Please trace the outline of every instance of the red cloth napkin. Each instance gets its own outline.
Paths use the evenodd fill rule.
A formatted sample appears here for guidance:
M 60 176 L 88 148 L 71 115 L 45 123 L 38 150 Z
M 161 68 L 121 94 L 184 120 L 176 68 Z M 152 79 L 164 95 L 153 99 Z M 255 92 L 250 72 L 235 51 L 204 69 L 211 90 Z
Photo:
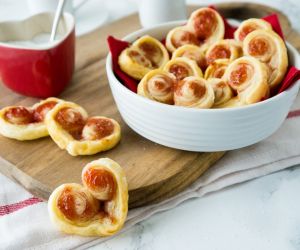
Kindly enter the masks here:
M 137 91 L 137 81 L 128 75 L 120 69 L 118 62 L 118 58 L 122 51 L 128 47 L 130 43 L 120 40 L 113 38 L 115 37 L 109 36 L 107 40 L 112 57 L 113 69 L 114 72 L 119 81 L 124 84 L 127 88 L 136 93 Z
M 282 30 L 277 14 L 272 14 L 270 15 L 262 18 L 262 19 L 270 23 L 274 31 L 284 40 L 285 40 L 284 37 Z
M 120 54 L 123 50 L 129 46 L 129 43 L 115 38 L 110 35 L 107 40 L 112 57 L 113 66 L 113 70 L 116 76 L 126 87 L 134 92 L 137 92 L 137 87 L 138 81 L 137 81 L 125 73 L 121 70 L 118 64 L 118 58 Z M 293 85 L 300 77 L 300 70 L 293 66 L 290 66 L 285 76 L 279 89 L 278 94 L 284 91 Z M 271 24 L 274 31 L 284 39 L 283 33 L 281 27 L 277 14 L 272 14 L 261 19 L 263 19 Z M 225 28 L 225 39 L 232 39 L 234 32 L 237 28 L 237 27 L 230 25 L 226 19 L 222 17 L 224 22 Z M 213 6 L 209 6 L 215 10 L 217 9 Z
M 290 66 L 283 80 L 279 89 L 278 93 L 280 93 L 284 91 L 290 87 L 299 79 L 300 79 L 300 70 L 298 69 L 294 66 Z

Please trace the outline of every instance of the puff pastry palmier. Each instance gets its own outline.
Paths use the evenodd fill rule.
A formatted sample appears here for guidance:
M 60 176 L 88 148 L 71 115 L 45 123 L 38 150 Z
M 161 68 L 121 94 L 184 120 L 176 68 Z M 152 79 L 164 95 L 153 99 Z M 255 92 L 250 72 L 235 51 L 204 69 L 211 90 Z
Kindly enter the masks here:
M 172 55 L 172 59 L 179 57 L 184 57 L 195 61 L 201 69 L 205 69 L 206 67 L 206 59 L 204 54 L 202 50 L 199 46 L 191 45 L 187 44 L 189 45 L 184 45 L 175 50 Z
M 168 32 L 166 39 L 166 45 L 167 49 L 171 52 L 173 52 L 178 48 L 185 45 L 192 45 L 199 46 L 200 44 L 200 42 L 197 37 L 193 32 L 189 30 L 187 26 L 179 26 L 181 27 L 177 27 Z
M 140 82 L 138 86 L 138 91 L 136 92 L 140 95 L 152 100 L 168 104 L 172 104 L 174 103 L 173 98 L 173 88 L 176 81 L 176 77 L 172 74 L 159 69 L 156 69 L 151 71 L 146 74 Z
M 163 70 L 172 74 L 175 76 L 177 80 L 181 80 L 185 78 L 185 77 L 192 76 L 202 77 L 203 76 L 202 71 L 198 66 L 196 62 L 190 59 L 183 57 L 179 57 L 171 60 L 164 66 Z
M 213 63 L 209 65 L 205 71 L 204 77 L 205 79 L 214 78 L 222 78 L 226 69 L 230 62 L 228 59 L 219 59 L 213 62 Z
M 169 55 L 166 49 L 161 42 L 150 36 L 146 35 L 136 40 L 129 48 L 122 51 L 119 57 L 118 62 L 121 69 L 126 73 L 132 77 L 138 80 L 142 79 L 144 75 L 153 69 L 160 68 L 164 66 L 169 59 Z
M 49 110 L 51 110 L 55 105 L 62 100 L 55 98 L 48 98 L 37 103 L 31 107 L 17 106 L 11 106 L 3 108 L 0 112 L 0 134 L 7 137 L 23 141 L 24 140 L 32 140 L 47 136 L 49 135 L 44 120 L 45 116 Z
M 278 86 L 284 77 L 287 70 L 288 64 L 288 59 L 287 50 L 284 42 L 280 36 L 276 33 L 272 31 L 268 30 L 256 30 L 247 35 L 243 43 L 243 50 L 245 55 L 248 55 L 256 58 L 262 62 L 267 64 L 269 72 L 268 82 L 271 90 Z
M 85 236 L 108 236 L 113 234 L 120 230 L 123 226 L 127 216 L 128 206 L 128 188 L 126 178 L 123 169 L 117 163 L 110 159 L 106 158 L 102 158 L 86 165 L 82 172 L 82 181 L 84 186 L 74 183 L 64 184 L 55 189 L 51 195 L 48 202 L 48 209 L 52 222 L 63 232 L 70 234 L 75 234 Z
M 233 97 L 233 93 L 230 87 L 224 80 L 217 78 L 211 78 L 206 81 L 213 87 L 215 99 L 214 100 L 214 107 L 217 106 L 221 105 L 227 102 Z
M 235 30 L 234 36 L 235 40 L 242 42 L 248 34 L 256 30 L 272 30 L 272 26 L 266 21 L 262 19 L 252 18 L 246 20 L 241 23 L 236 31 Z
M 175 105 L 188 107 L 201 108 L 210 108 L 213 106 L 215 97 L 213 87 L 204 79 L 200 77 L 191 76 L 183 79 L 184 80 L 179 81 L 175 84 L 174 93 L 174 99 Z
M 219 13 L 211 8 L 200 8 L 192 13 L 188 21 L 187 25 L 188 29 L 192 31 L 200 41 L 201 47 L 212 44 L 224 38 L 225 29 L 224 27 L 224 23 Z
M 267 80 L 268 78 L 268 74 L 266 66 L 258 60 L 253 57 L 245 56 L 234 60 L 227 68 L 222 79 L 228 83 L 232 89 L 236 91 L 239 99 L 242 104 L 246 105 L 258 102 L 267 97 L 269 92 L 269 88 Z
M 121 134 L 119 124 L 114 120 L 106 117 L 100 116 L 89 117 L 85 110 L 77 104 L 69 102 L 64 102 L 59 104 L 47 114 L 45 121 L 48 130 L 51 137 L 58 146 L 62 149 L 66 149 L 71 156 L 82 155 L 91 155 L 99 152 L 108 150 L 115 146 L 119 142 Z
M 242 52 L 242 47 L 239 43 L 232 39 L 225 39 L 216 42 L 210 46 L 206 52 L 206 58 L 207 64 L 210 64 L 214 62 L 219 59 L 227 59 L 230 61 L 232 61 L 241 56 Z

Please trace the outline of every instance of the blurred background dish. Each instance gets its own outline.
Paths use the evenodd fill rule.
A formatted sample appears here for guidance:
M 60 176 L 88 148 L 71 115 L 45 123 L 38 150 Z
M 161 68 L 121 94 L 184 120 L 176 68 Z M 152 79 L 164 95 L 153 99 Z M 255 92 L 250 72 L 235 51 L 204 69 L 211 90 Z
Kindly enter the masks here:
M 71 80 L 74 68 L 75 48 L 75 35 L 74 28 L 75 24 L 73 16 L 65 12 L 58 25 L 56 40 L 52 42 L 49 42 L 50 33 L 54 17 L 53 13 L 41 13 L 22 20 L 1 22 L 0 23 L 0 73 L 2 82 L 8 87 L 14 91 L 24 95 L 43 98 L 59 95 L 65 88 Z
M 76 9 L 75 7 L 73 14 L 75 18 L 76 22 L 76 37 L 87 33 L 93 30 L 107 22 L 109 18 L 109 12 L 106 7 L 106 0 L 73 0 L 75 6 L 79 5 Z M 26 1 L 14 0 L 0 0 L 0 21 L 14 20 L 18 20 L 26 18 L 34 13 L 37 13 L 45 10 L 49 8 L 56 7 L 55 5 L 44 6 L 34 6 L 33 2 L 39 0 L 30 0 Z M 70 10 L 71 9 L 67 7 L 71 5 L 69 3 L 66 8 Z

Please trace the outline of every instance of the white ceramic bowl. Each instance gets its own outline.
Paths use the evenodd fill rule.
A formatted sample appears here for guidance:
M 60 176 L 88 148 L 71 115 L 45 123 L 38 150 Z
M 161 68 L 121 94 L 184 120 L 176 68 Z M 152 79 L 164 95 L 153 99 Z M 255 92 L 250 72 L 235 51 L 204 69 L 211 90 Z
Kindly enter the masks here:
M 117 106 L 124 120 L 135 132 L 148 139 L 159 144 L 174 148 L 191 151 L 208 152 L 230 150 L 240 148 L 254 144 L 266 138 L 275 132 L 281 125 L 285 119 L 297 95 L 300 84 L 300 80 L 291 88 L 284 92 L 262 102 L 242 107 L 223 109 L 199 109 L 182 107 L 163 104 L 142 97 L 134 93 L 122 85 L 115 76 L 112 70 L 112 59 L 110 53 L 107 58 L 106 67 L 110 86 Z M 122 39 L 127 41 L 132 42 L 142 35 L 148 34 L 160 40 L 166 35 L 169 30 L 186 22 L 187 21 L 177 21 L 156 26 L 151 28 L 138 30 Z M 300 58 L 298 52 L 289 44 L 287 44 L 290 64 L 300 67 Z

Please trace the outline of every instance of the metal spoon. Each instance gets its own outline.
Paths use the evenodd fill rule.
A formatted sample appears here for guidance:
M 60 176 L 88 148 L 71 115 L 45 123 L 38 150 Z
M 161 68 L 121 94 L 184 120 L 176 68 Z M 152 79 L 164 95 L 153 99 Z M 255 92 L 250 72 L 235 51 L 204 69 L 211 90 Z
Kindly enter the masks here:
M 59 0 L 55 15 L 52 27 L 50 39 L 49 41 L 52 42 L 56 39 L 55 38 L 58 26 L 62 12 L 64 8 L 65 0 Z

